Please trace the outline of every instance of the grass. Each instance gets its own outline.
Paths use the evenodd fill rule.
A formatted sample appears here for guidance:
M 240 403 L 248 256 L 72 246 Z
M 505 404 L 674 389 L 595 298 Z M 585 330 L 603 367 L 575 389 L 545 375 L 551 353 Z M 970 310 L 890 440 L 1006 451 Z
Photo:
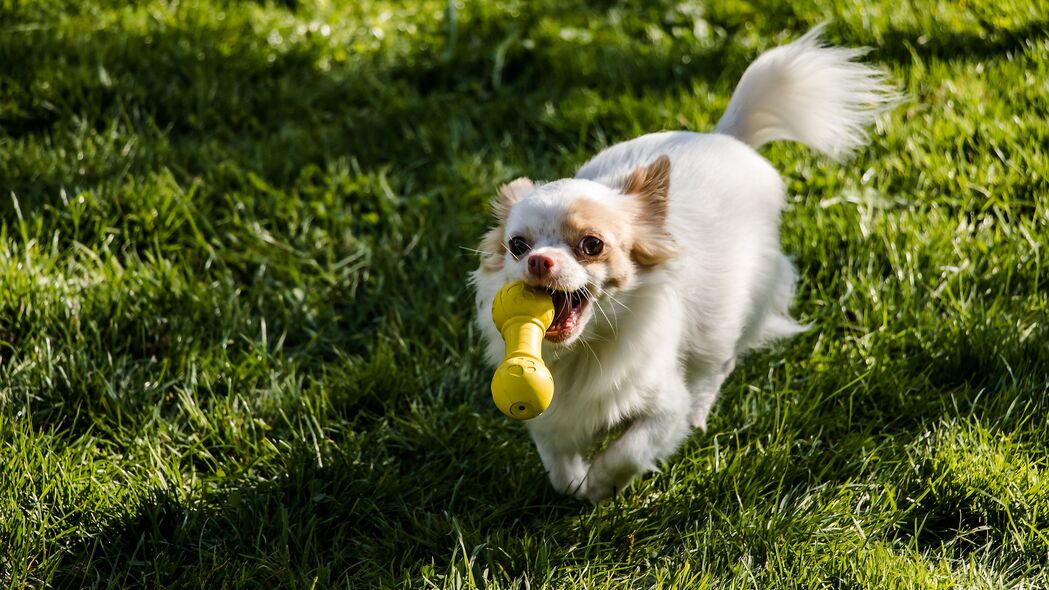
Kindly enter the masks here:
M 1049 401 L 1049 7 L 1041 0 L 943 2 L 714 0 L 705 3 L 493 0 L 464 2 L 10 0 L 0 3 L 0 575 L 4 587 L 703 588 L 1035 588 L 1049 585 Z M 465 278 L 495 185 L 522 174 L 548 179 L 564 176 L 605 145 L 659 128 L 709 130 L 749 60 L 827 18 L 832 42 L 868 46 L 910 98 L 878 124 L 871 148 L 837 165 L 794 145 L 774 145 L 764 152 L 785 175 L 792 196 L 782 238 L 802 274 L 795 311 L 815 328 L 780 349 L 747 358 L 726 385 L 707 433 L 696 433 L 661 474 L 646 477 L 616 501 L 594 507 L 553 494 L 522 426 L 500 416 L 490 401 Z

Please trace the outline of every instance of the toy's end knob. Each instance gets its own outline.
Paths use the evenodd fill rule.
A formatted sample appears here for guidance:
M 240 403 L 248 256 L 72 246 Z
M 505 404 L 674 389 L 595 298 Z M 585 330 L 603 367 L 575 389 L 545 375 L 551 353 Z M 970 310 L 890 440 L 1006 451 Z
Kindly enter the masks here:
M 491 388 L 494 402 L 500 410 L 509 417 L 520 420 L 527 420 L 538 416 L 548 408 L 551 402 L 554 389 L 553 378 L 546 366 L 535 359 L 525 356 L 507 358 L 496 371 Z

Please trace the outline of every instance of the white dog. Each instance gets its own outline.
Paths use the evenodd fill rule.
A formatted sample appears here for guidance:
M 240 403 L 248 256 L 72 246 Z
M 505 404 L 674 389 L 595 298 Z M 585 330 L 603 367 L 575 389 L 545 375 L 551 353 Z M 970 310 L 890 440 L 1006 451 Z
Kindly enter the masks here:
M 679 131 L 650 134 L 612 146 L 591 159 L 572 178 L 541 184 L 522 177 L 502 187 L 492 207 L 498 224 L 482 240 L 482 264 L 472 276 L 477 292 L 477 321 L 488 343 L 487 357 L 496 366 L 503 356 L 503 343 L 489 315 L 494 294 L 509 281 L 520 280 L 551 291 L 557 315 L 544 340 L 543 353 L 556 383 L 555 397 L 546 412 L 526 423 L 554 488 L 595 502 L 608 497 L 676 451 L 693 427 L 703 428 L 721 385 L 743 353 L 806 329 L 789 316 L 796 272 L 779 246 L 780 215 L 786 200 L 780 174 L 754 150 L 772 140 L 790 139 L 839 159 L 868 141 L 864 128 L 895 98 L 881 71 L 855 62 L 862 50 L 822 46 L 818 27 L 794 43 L 765 52 L 746 71 L 712 135 Z M 622 435 L 587 463 L 595 444 L 610 432 L 626 427 Z

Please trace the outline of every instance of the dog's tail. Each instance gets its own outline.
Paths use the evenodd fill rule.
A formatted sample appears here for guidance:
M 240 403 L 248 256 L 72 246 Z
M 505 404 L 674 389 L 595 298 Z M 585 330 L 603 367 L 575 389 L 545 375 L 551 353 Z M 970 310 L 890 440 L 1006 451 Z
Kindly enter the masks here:
M 823 25 L 819 25 L 795 42 L 764 52 L 745 71 L 715 132 L 732 136 L 755 148 L 775 140 L 797 141 L 837 159 L 843 159 L 869 140 L 865 129 L 878 114 L 894 106 L 899 100 L 899 95 L 881 70 L 853 61 L 867 52 L 863 49 L 828 47 L 821 44 L 820 35 Z

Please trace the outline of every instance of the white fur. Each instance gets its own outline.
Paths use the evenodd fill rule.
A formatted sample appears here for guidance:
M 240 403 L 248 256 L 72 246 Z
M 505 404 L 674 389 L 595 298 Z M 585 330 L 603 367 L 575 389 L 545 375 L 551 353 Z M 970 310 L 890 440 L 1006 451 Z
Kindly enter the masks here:
M 821 44 L 819 36 L 824 26 L 820 25 L 795 42 L 766 52 L 753 62 L 744 73 L 715 132 L 733 136 L 755 148 L 775 140 L 797 141 L 837 159 L 841 159 L 867 143 L 866 127 L 875 115 L 897 103 L 898 95 L 886 82 L 885 74 L 881 70 L 853 61 L 867 52 L 863 49 L 826 47 Z
M 765 53 L 747 69 L 715 134 L 668 132 L 650 134 L 607 148 L 583 166 L 573 178 L 534 187 L 513 206 L 507 219 L 507 235 L 523 230 L 537 233 L 535 248 L 557 253 L 571 290 L 587 284 L 597 297 L 586 313 L 581 334 L 560 345 L 545 341 L 543 354 L 555 380 L 556 393 L 548 411 L 526 423 L 554 486 L 559 490 L 596 501 L 607 497 L 675 452 L 693 427 L 703 427 L 723 381 L 731 373 L 739 354 L 805 330 L 788 315 L 796 274 L 779 247 L 779 219 L 785 200 L 781 177 L 753 148 L 773 139 L 795 139 L 837 157 L 865 142 L 863 130 L 891 94 L 875 70 L 850 61 L 860 54 L 854 50 L 820 47 L 816 30 L 794 43 Z M 560 218 L 573 200 L 587 197 L 618 208 L 633 197 L 619 192 L 624 176 L 664 154 L 671 159 L 671 178 L 666 226 L 680 253 L 668 262 L 638 271 L 634 281 L 623 289 L 605 288 L 602 277 L 571 259 L 571 244 L 564 244 L 556 229 Z M 477 289 L 477 318 L 488 344 L 487 357 L 496 365 L 503 355 L 503 343 L 490 318 L 491 299 L 505 283 L 525 277 L 525 263 L 507 254 L 501 271 L 478 270 L 471 276 Z M 588 463 L 587 455 L 604 434 L 624 426 L 623 434 Z

